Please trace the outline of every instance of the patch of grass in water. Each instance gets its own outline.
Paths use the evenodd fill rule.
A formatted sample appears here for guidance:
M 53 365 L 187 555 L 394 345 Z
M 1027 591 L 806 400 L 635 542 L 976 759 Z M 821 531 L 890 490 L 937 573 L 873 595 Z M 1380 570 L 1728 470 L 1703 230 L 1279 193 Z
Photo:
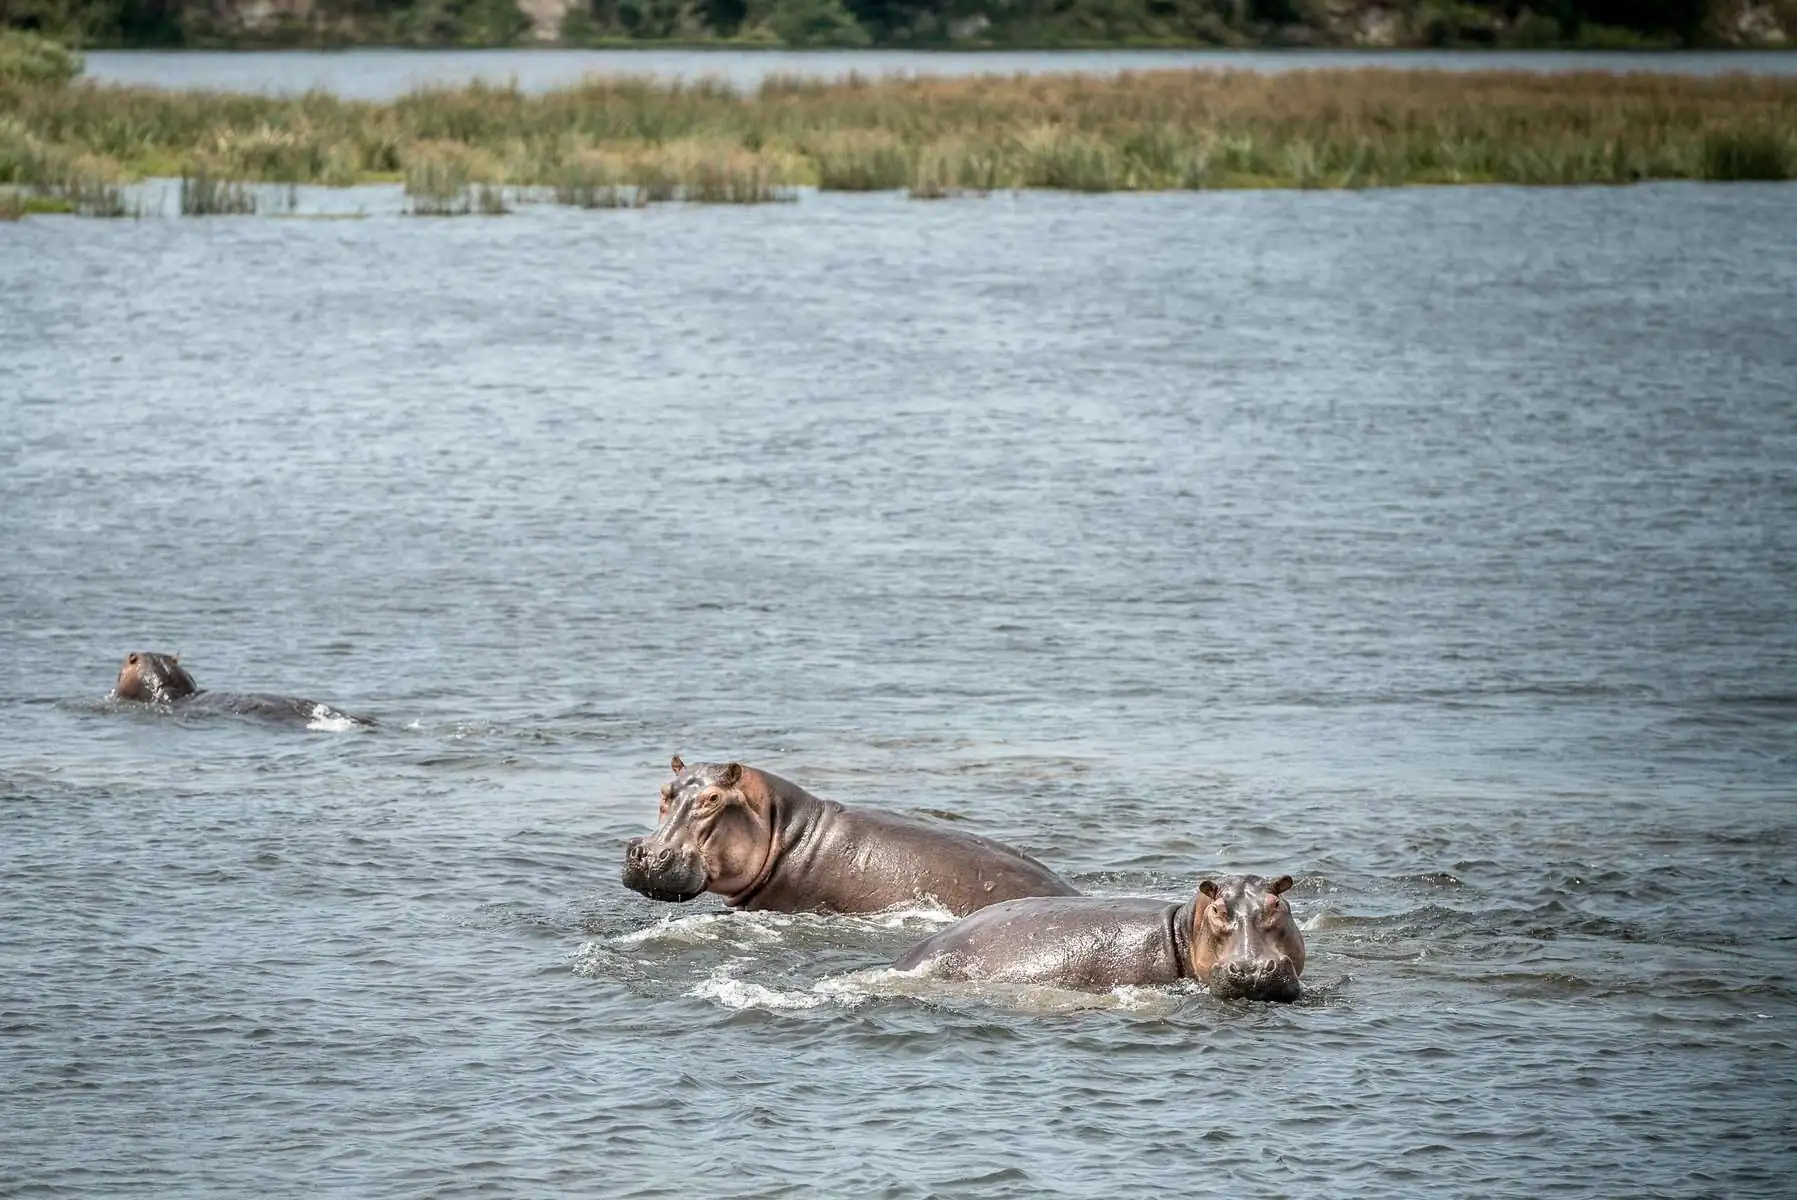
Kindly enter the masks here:
M 1707 180 L 1724 181 L 1782 181 L 1797 175 L 1797 147 L 1793 146 L 1792 135 L 1776 129 L 1755 129 L 1739 131 L 1721 131 L 1706 135 L 1702 147 L 1702 177 Z
M 742 153 L 726 157 L 701 161 L 689 171 L 690 181 L 681 188 L 680 196 L 688 202 L 707 204 L 759 204 L 786 201 L 796 198 L 790 189 L 777 187 L 774 182 L 774 169 L 756 154 Z
M 503 215 L 508 212 L 503 185 L 493 181 L 497 171 L 491 162 L 455 143 L 441 143 L 421 147 L 405 162 L 403 178 L 409 214 L 419 216 Z
M 138 218 L 143 214 L 140 202 L 126 200 L 123 187 L 113 179 L 101 175 L 76 172 L 53 183 L 43 184 L 29 202 L 29 211 L 68 213 L 78 216 L 105 219 Z
M 802 152 L 814 163 L 820 190 L 845 191 L 886 191 L 903 189 L 911 180 L 911 156 L 904 144 L 894 133 L 874 128 L 833 134 L 805 143 Z
M 940 139 L 920 150 L 912 165 L 907 197 L 917 200 L 937 200 L 973 195 L 984 197 L 997 187 L 1001 172 L 999 156 L 958 139 Z
M 626 183 L 626 165 L 614 153 L 587 152 L 575 156 L 554 169 L 550 187 L 551 198 L 555 204 L 586 209 L 611 209 L 640 207 L 647 203 L 646 190 Z
M 182 174 L 179 184 L 179 205 L 181 216 L 188 217 L 223 215 L 250 215 L 257 211 L 257 198 L 253 191 L 242 183 L 218 178 L 202 166 Z

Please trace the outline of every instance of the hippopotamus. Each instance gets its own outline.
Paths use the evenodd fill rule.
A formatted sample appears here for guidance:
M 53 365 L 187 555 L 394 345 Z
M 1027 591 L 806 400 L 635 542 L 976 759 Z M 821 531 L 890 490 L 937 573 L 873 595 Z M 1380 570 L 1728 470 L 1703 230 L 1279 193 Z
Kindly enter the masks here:
M 191 711 L 221 711 L 277 719 L 301 720 L 308 723 L 320 720 L 338 720 L 360 725 L 373 725 L 372 720 L 343 713 L 310 699 L 260 693 L 218 693 L 201 690 L 190 674 L 179 663 L 179 654 L 132 652 L 124 659 L 113 692 L 113 698 Z
M 814 796 L 792 782 L 736 762 L 687 766 L 677 757 L 671 762 L 675 777 L 661 789 L 660 824 L 653 834 L 629 842 L 622 872 L 623 884 L 653 899 L 685 903 L 707 891 L 721 895 L 731 909 L 790 912 L 871 913 L 931 899 L 959 915 L 1019 897 L 1076 896 L 1077 890 L 1041 862 L 1002 843 L 910 816 L 850 807 Z
M 1053 897 L 1014 900 L 989 906 L 914 945 L 892 964 L 895 969 L 946 980 L 1040 984 L 1102 992 L 1121 985 L 1166 985 L 1187 977 L 1205 983 L 1216 997 L 1289 1002 L 1298 999 L 1306 945 L 1283 895 L 1293 884 L 1289 874 L 1270 881 L 1254 874 L 1202 880 L 1193 898 L 1183 904 L 1145 898 Z

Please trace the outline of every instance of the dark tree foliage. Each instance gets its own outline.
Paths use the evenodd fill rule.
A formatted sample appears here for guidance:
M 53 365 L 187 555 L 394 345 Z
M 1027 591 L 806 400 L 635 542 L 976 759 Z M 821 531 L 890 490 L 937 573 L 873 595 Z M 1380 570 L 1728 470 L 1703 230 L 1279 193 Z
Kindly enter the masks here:
M 1709 16 L 1710 3 L 1706 0 L 1569 0 L 1564 6 L 1576 20 L 1626 28 L 1648 33 L 1672 33 L 1688 41 L 1697 41 Z
M 1659 44 L 1700 45 L 1733 19 L 1743 0 L 729 0 L 576 0 L 561 30 L 566 40 L 750 37 L 819 45 L 1051 45 L 1083 43 L 1288 43 L 1296 36 L 1317 45 L 1350 39 L 1356 18 L 1377 11 L 1387 19 L 1396 13 L 1399 44 L 1419 46 L 1626 44 L 1631 37 Z M 411 44 L 505 45 L 527 36 L 530 25 L 511 0 L 256 0 L 0 0 L 0 23 L 87 45 L 253 44 L 258 41 L 354 41 Z M 1792 35 L 1797 35 L 1797 0 L 1768 0 Z

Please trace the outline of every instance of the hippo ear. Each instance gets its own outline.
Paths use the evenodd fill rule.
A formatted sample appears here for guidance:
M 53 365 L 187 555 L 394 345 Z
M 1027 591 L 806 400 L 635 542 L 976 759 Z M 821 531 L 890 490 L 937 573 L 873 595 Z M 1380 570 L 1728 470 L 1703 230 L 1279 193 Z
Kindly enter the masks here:
M 170 657 L 171 664 L 178 665 L 181 657 L 181 653 L 177 651 L 172 655 Z
M 718 780 L 719 786 L 733 787 L 740 781 L 742 773 L 742 767 L 740 763 L 734 761 L 727 764 L 720 775 Z
M 675 774 L 679 774 L 685 770 L 685 765 L 682 759 L 679 755 L 673 755 L 671 762 L 671 766 L 672 770 Z
M 1290 875 L 1283 875 L 1268 885 L 1267 891 L 1270 895 L 1275 896 L 1282 894 L 1290 889 L 1293 885 L 1293 881 Z
M 1208 899 L 1214 901 L 1220 895 L 1220 890 L 1214 881 L 1207 879 L 1200 883 L 1198 891 Z

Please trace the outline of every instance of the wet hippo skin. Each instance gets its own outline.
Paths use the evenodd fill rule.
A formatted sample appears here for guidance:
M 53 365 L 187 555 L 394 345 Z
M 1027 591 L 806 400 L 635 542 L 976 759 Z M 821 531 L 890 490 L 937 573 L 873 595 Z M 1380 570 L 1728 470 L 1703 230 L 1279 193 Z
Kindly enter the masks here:
M 865 913 L 934 900 L 959 915 L 1017 897 L 1078 895 L 1075 889 L 1042 863 L 1002 843 L 910 816 L 846 806 L 813 796 L 789 780 L 736 763 L 686 765 L 674 758 L 674 778 L 663 787 L 660 825 L 652 835 L 631 840 L 626 850 L 622 882 L 650 898 L 680 902 L 712 891 L 736 909 Z
M 1298 999 L 1305 954 L 1304 940 L 1282 895 L 1293 883 L 1288 875 L 1272 881 L 1249 875 L 1203 881 L 1191 900 L 1181 904 L 1141 898 L 1067 897 L 1029 898 L 992 905 L 919 942 L 893 963 L 894 968 L 948 980 L 1041 984 L 1102 992 L 1121 985 L 1166 985 L 1187 977 L 1199 980 L 1219 997 L 1287 1001 Z
M 268 719 L 310 722 L 321 717 L 343 718 L 360 725 L 373 725 L 372 719 L 348 715 L 306 698 L 263 693 L 210 692 L 199 688 L 191 675 L 179 663 L 180 655 L 141 651 L 128 654 L 119 671 L 112 694 L 115 699 L 192 712 L 219 711 Z

